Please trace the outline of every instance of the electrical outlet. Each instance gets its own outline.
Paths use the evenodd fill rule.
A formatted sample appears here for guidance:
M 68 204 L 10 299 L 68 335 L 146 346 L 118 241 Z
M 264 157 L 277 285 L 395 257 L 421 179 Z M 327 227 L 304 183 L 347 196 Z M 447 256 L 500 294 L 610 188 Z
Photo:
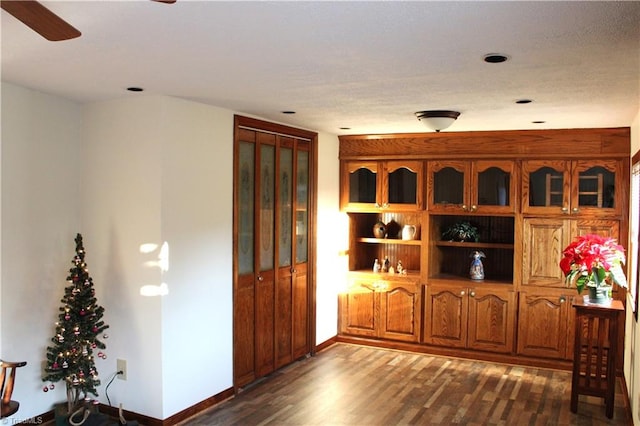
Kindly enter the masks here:
M 122 372 L 116 376 L 121 380 L 127 380 L 127 365 L 126 360 L 121 359 L 117 359 L 117 363 L 116 372 Z

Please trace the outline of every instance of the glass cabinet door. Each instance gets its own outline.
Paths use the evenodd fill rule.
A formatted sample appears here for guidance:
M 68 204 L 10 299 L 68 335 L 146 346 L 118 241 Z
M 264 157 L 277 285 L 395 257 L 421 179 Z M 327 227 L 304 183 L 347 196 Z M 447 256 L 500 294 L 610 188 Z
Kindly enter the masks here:
M 296 199 L 296 216 L 295 229 L 296 237 L 295 264 L 306 263 L 308 259 L 308 234 L 309 184 L 309 153 L 306 151 L 299 150 L 297 154 L 297 158 Z
M 389 161 L 384 163 L 383 194 L 382 207 L 397 210 L 413 210 L 423 208 L 423 161 Z
M 573 172 L 571 210 L 571 214 L 597 214 L 601 215 L 612 214 L 617 214 L 621 206 L 620 194 L 617 194 L 615 190 L 616 184 L 616 170 L 621 170 L 621 165 L 615 160 L 590 161 L 584 160 L 574 161 Z
M 473 195 L 469 209 L 472 212 L 486 213 L 513 212 L 515 209 L 514 200 L 516 197 L 514 182 L 516 182 L 515 175 L 516 170 L 514 161 L 478 161 L 473 163 L 474 176 L 474 180 L 471 185 L 471 191 Z
M 466 211 L 468 202 L 469 170 L 469 163 L 462 161 L 433 161 L 428 163 L 429 178 L 428 209 L 436 211 L 456 211 L 454 212 Z
M 375 208 L 379 201 L 378 191 L 379 183 L 378 162 L 374 161 L 348 161 L 343 163 L 342 180 L 341 208 L 357 210 L 359 209 L 368 210 Z
M 569 212 L 570 200 L 569 201 L 570 190 L 570 162 L 561 160 L 532 160 L 522 162 L 522 207 L 524 213 L 551 214 L 561 214 Z

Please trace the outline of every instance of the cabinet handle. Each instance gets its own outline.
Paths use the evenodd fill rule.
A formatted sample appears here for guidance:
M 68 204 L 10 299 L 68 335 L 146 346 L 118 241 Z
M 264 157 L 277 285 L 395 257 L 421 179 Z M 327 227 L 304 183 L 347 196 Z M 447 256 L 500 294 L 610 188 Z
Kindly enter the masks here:
M 572 207 L 572 213 L 578 213 L 580 211 L 578 207 L 574 207 L 573 209 Z
M 470 209 L 470 211 L 475 212 L 477 209 L 477 205 L 472 205 Z
M 566 298 L 565 296 L 561 296 L 559 300 L 560 303 L 564 303 L 566 302 Z
M 264 280 L 263 276 L 259 275 L 258 275 L 257 279 L 260 283 L 261 282 Z
M 376 209 L 377 208 L 381 208 L 380 204 L 376 203 L 375 204 Z
M 294 268 L 291 268 L 290 271 L 293 275 L 295 273 L 298 271 Z
M 467 205 L 465 204 L 464 203 L 461 207 L 463 211 L 467 211 L 468 209 Z
M 387 209 L 389 206 L 389 204 L 387 203 L 383 203 L 382 207 L 383 209 Z
M 469 294 L 469 296 L 473 298 L 474 296 L 475 298 L 475 291 L 470 291 Z
M 569 210 L 568 207 L 564 206 L 566 207 L 562 207 L 561 209 L 562 213 L 567 214 L 568 214 Z
M 465 295 L 465 291 L 463 289 L 460 293 L 461 296 L 464 296 Z

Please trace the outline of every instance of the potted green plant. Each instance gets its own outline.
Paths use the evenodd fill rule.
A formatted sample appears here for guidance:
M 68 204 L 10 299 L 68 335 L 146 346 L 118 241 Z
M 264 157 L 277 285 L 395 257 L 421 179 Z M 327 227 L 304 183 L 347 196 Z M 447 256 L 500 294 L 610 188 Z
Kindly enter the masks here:
M 589 302 L 594 303 L 600 303 L 608 299 L 609 291 L 614 283 L 624 288 L 628 287 L 622 266 L 625 261 L 624 248 L 616 243 L 615 239 L 594 234 L 589 234 L 578 237 L 564 249 L 562 258 L 559 265 L 566 278 L 567 286 L 575 286 L 580 295 L 585 286 L 589 291 Z
M 462 221 L 454 224 L 450 226 L 442 233 L 442 237 L 444 240 L 464 242 L 477 242 L 479 239 L 479 233 L 478 228 L 467 221 Z

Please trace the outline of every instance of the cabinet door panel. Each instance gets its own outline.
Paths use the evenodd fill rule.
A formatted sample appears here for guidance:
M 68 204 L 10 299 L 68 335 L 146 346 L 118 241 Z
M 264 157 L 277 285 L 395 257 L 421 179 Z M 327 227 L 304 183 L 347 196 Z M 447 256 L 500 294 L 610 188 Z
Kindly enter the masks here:
M 521 292 L 519 306 L 518 343 L 518 354 L 529 356 L 564 359 L 568 356 L 567 349 L 567 333 L 570 328 L 569 317 L 569 305 L 567 296 L 539 295 Z
M 470 163 L 466 161 L 429 161 L 428 166 L 428 176 L 429 174 L 427 199 L 428 209 L 435 211 L 461 213 L 467 210 L 469 202 L 469 197 L 468 190 L 470 182 Z
M 571 179 L 571 164 L 569 161 L 557 160 L 531 160 L 529 161 L 523 161 L 521 177 L 522 185 L 522 209 L 523 213 L 548 214 L 554 215 L 563 214 L 568 214 L 570 205 Z
M 453 289 L 431 285 L 427 287 L 427 305 L 425 313 L 425 321 L 424 342 L 432 344 L 456 347 L 465 347 L 467 339 L 467 329 L 468 299 L 465 289 Z
M 504 160 L 502 161 L 477 161 L 473 163 L 473 179 L 471 183 L 471 202 L 470 211 L 481 214 L 494 213 L 511 213 L 515 211 L 517 192 L 517 186 L 515 162 Z
M 570 243 L 571 235 L 570 222 L 560 219 L 544 219 L 532 218 L 524 220 L 523 245 L 523 284 L 547 287 L 565 287 L 565 280 L 559 264 L 564 248 Z
M 282 268 L 277 283 L 275 297 L 275 346 L 276 362 L 275 369 L 292 362 L 292 304 L 293 300 L 291 274 Z
M 380 324 L 382 328 L 380 332 L 380 337 L 397 340 L 410 341 L 415 342 L 419 341 L 420 307 L 420 288 L 417 284 L 413 286 L 401 284 L 389 284 L 387 291 L 380 293 L 380 309 L 381 317 Z
M 341 163 L 342 170 L 341 177 L 341 198 L 340 207 L 344 210 L 346 209 L 354 211 L 362 210 L 367 211 L 375 210 L 380 201 L 378 190 L 380 183 L 378 182 L 379 176 L 379 166 L 377 161 L 348 161 Z
M 353 286 L 348 293 L 341 295 L 341 331 L 348 334 L 368 336 L 376 336 L 377 319 L 376 310 L 376 304 L 377 294 L 374 289 L 361 284 L 360 286 Z
M 572 197 L 571 202 L 572 214 L 603 216 L 607 215 L 614 216 L 620 214 L 623 197 L 622 191 L 615 191 L 616 187 L 622 187 L 621 182 L 622 166 L 618 160 L 605 160 L 591 161 L 581 160 L 573 162 L 572 179 Z
M 296 359 L 310 352 L 309 335 L 309 315 L 308 317 L 309 305 L 308 276 L 305 265 L 299 265 L 296 269 L 293 288 L 293 322 L 292 326 L 293 340 L 293 359 Z
M 512 352 L 514 344 L 515 304 L 515 293 L 511 291 L 499 292 L 480 289 L 471 289 L 469 293 L 469 320 L 468 343 L 469 348 L 508 353 Z
M 423 198 L 424 187 L 423 184 L 424 179 L 423 172 L 424 165 L 423 161 L 388 161 L 384 163 L 384 171 L 382 179 L 382 207 L 395 211 L 411 210 L 422 209 L 424 205 Z
M 275 338 L 274 334 L 275 318 L 275 285 L 273 273 L 268 274 L 262 273 L 262 279 L 256 284 L 255 297 L 255 302 L 256 316 L 259 320 L 255 324 L 255 336 L 256 376 L 260 377 L 273 371 L 275 367 Z

